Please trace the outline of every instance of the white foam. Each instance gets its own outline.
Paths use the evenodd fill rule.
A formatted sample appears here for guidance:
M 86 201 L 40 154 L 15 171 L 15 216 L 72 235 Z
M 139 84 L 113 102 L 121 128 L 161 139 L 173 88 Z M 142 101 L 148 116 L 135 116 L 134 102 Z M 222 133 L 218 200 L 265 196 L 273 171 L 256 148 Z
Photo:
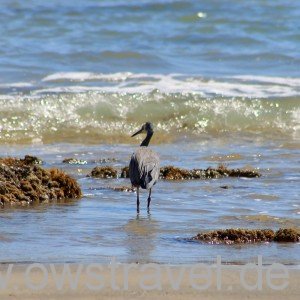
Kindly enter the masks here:
M 12 83 L 4 83 L 0 84 L 0 88 L 18 88 L 27 87 L 31 87 L 33 86 L 32 83 L 26 82 L 16 82 Z
M 198 76 L 189 76 L 181 74 L 169 74 L 165 75 L 159 74 L 135 73 L 126 72 L 105 74 L 101 73 L 79 72 L 64 72 L 52 74 L 42 79 L 44 82 L 51 81 L 57 82 L 70 81 L 80 82 L 89 81 L 100 81 L 101 85 L 86 86 L 82 85 L 64 86 L 57 86 L 49 88 L 45 87 L 35 93 L 56 92 L 78 92 L 91 91 L 110 92 L 133 93 L 148 93 L 157 90 L 164 93 L 193 93 L 203 95 L 219 95 L 233 97 L 267 98 L 272 97 L 287 97 L 300 95 L 300 78 L 293 78 L 254 76 L 248 75 L 209 79 Z M 109 81 L 109 85 L 104 83 Z
M 282 77 L 262 76 L 244 75 L 240 75 L 238 76 L 233 76 L 232 78 L 240 79 L 243 81 L 253 81 L 263 83 L 273 84 L 277 84 L 291 86 L 296 87 L 300 86 L 300 78 L 286 77 Z
M 95 87 L 83 86 L 75 85 L 77 86 L 63 86 L 47 88 L 39 89 L 31 93 L 34 95 L 49 93 L 79 93 L 93 91 L 101 91 L 103 90 L 99 87 Z
M 125 80 L 133 74 L 129 72 L 123 72 L 108 74 L 99 73 L 85 72 L 59 72 L 47 76 L 42 79 L 42 81 L 46 82 L 51 81 L 75 81 L 79 82 L 86 81 L 92 81 L 96 80 L 105 81 L 123 81 Z

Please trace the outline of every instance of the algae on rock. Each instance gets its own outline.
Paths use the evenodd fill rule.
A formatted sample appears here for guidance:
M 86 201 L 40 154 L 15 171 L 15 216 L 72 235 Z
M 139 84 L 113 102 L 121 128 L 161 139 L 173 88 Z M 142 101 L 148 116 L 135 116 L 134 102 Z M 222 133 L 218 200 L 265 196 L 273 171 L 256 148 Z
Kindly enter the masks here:
M 3 206 L 7 204 L 14 205 L 26 205 L 31 203 L 50 202 L 62 199 L 81 198 L 81 190 L 76 180 L 62 171 L 55 169 L 46 170 L 37 164 L 37 160 L 25 155 L 25 159 L 9 158 L 0 158 L 0 202 Z
M 90 175 L 87 175 L 91 177 L 102 178 L 117 178 L 117 171 L 115 168 L 108 166 L 97 166 L 92 170 Z
M 270 229 L 232 229 L 217 230 L 206 232 L 200 233 L 196 236 L 191 239 L 211 244 L 243 244 L 248 243 L 275 242 L 300 242 L 300 233 L 296 230 L 292 228 L 280 229 L 275 232 Z
M 261 174 L 255 170 L 249 169 L 229 169 L 222 165 L 221 165 L 216 168 L 212 168 L 210 167 L 206 169 L 192 169 L 192 170 L 170 166 L 160 167 L 160 179 L 171 180 L 181 180 L 202 179 L 218 178 L 229 177 L 245 177 L 252 178 L 261 176 Z M 124 167 L 121 171 L 121 178 L 129 178 L 129 167 Z

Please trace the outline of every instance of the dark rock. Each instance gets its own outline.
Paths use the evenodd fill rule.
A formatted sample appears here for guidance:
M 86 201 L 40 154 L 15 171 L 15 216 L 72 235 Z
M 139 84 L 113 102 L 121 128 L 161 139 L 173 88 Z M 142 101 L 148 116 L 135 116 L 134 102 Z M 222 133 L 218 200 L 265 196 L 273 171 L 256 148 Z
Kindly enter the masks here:
M 121 174 L 121 178 L 129 178 L 129 167 L 127 166 L 123 168 L 122 167 Z
M 255 170 L 251 170 L 229 169 L 222 165 L 215 169 L 211 168 L 203 169 L 194 169 L 190 170 L 179 168 L 172 166 L 168 166 L 160 168 L 160 178 L 168 180 L 174 180 L 205 179 L 215 178 L 230 177 L 259 177 L 262 175 Z
M 102 158 L 93 162 L 98 163 L 108 163 L 115 162 L 118 160 L 115 158 Z
M 87 164 L 87 161 L 86 160 L 82 160 L 74 158 L 67 158 L 63 160 L 63 163 L 70 164 L 81 164 L 79 165 Z
M 119 186 L 117 187 L 108 187 L 111 189 L 115 191 L 124 192 L 135 192 L 136 190 L 135 188 L 127 186 Z
M 291 228 L 287 229 L 282 229 L 280 228 L 276 233 L 274 239 L 274 241 L 279 242 L 300 242 L 300 233 L 296 231 L 297 230 Z
M 229 189 L 229 186 L 227 185 L 223 185 L 225 186 L 220 186 L 220 188 L 225 189 Z
M 117 178 L 117 170 L 115 168 L 108 166 L 102 166 L 104 167 L 97 166 L 92 170 L 90 175 L 88 176 L 99 178 Z
M 300 242 L 300 233 L 293 229 L 280 229 L 276 232 L 270 229 L 227 229 L 223 230 L 217 230 L 208 232 L 200 233 L 196 236 L 191 239 L 211 244 L 243 244 L 248 243 L 275 242 Z
M 160 179 L 171 180 L 182 180 L 201 179 L 205 179 L 229 177 L 260 177 L 261 174 L 254 170 L 229 169 L 221 165 L 215 169 L 211 168 L 203 169 L 194 169 L 190 170 L 182 168 L 178 168 L 173 166 L 166 166 L 160 168 Z M 129 168 L 130 167 L 126 166 L 121 169 L 121 178 L 129 178 Z M 105 178 L 107 177 L 95 176 L 101 178 Z M 101 168 L 100 166 L 95 168 Z M 106 166 L 102 168 L 107 168 Z
M 217 230 L 209 232 L 204 233 L 200 233 L 192 239 L 200 241 L 211 244 L 231 244 L 248 243 L 265 242 L 269 242 L 273 240 L 274 236 L 274 231 L 269 229 L 261 230 L 237 229 L 227 229 L 223 230 Z
M 25 155 L 24 159 L 21 159 L 21 161 L 25 164 L 31 165 L 32 164 L 42 164 L 43 162 L 42 160 L 37 157 L 28 155 Z
M 168 180 L 178 180 L 189 179 L 193 179 L 193 176 L 192 171 L 171 166 L 168 166 L 160 168 L 160 178 Z

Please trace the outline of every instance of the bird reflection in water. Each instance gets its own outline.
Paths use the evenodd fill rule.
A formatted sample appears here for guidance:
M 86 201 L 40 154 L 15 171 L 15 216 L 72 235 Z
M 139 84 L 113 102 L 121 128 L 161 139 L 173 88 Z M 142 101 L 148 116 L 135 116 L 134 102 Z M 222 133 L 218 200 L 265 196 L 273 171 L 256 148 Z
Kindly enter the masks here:
M 128 255 L 128 259 L 130 263 L 138 262 L 141 263 L 147 263 L 151 262 L 152 252 L 155 250 L 156 242 L 155 242 L 158 230 L 158 223 L 156 220 L 152 220 L 150 214 L 146 217 L 142 217 L 138 214 L 135 219 L 130 219 L 127 223 L 124 228 L 126 235 L 126 244 Z

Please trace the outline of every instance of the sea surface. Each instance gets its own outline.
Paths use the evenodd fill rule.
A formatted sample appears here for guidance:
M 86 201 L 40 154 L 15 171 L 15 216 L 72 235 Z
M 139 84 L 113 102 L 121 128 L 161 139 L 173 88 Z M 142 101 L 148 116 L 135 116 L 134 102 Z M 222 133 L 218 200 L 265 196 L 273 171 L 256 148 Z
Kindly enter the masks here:
M 191 263 L 198 262 L 214 262 L 220 254 L 224 263 L 238 264 L 256 261 L 258 255 L 262 255 L 264 263 L 280 262 L 291 265 L 300 265 L 300 244 L 268 244 L 235 246 L 207 245 L 186 241 L 201 231 L 228 228 L 270 228 L 274 230 L 284 227 L 300 228 L 300 3 L 291 0 L 241 1 L 230 0 L 182 1 L 168 0 L 162 1 L 117 1 L 75 0 L 71 1 L 13 0 L 0 0 L 0 156 L 22 157 L 27 154 L 38 156 L 44 161 L 44 168 L 57 167 L 77 178 L 85 196 L 80 200 L 18 208 L 5 207 L 0 209 L 0 262 L 108 262 L 112 256 L 123 262 Z M 111 165 L 120 168 L 128 164 L 131 154 L 139 146 L 142 137 L 133 138 L 129 137 L 146 121 L 154 123 L 155 133 L 150 146 L 161 155 L 161 166 L 170 165 L 186 168 L 199 168 L 216 167 L 222 163 L 231 168 L 252 167 L 262 173 L 262 177 L 252 179 L 238 178 L 180 181 L 159 181 L 153 190 L 151 214 L 147 214 L 146 205 L 147 192 L 142 192 L 141 213 L 136 215 L 136 194 L 113 191 L 111 187 L 129 185 L 129 179 L 95 179 L 85 176 L 97 165 Z M 61 161 L 69 156 L 87 161 L 82 165 L 66 165 Z

